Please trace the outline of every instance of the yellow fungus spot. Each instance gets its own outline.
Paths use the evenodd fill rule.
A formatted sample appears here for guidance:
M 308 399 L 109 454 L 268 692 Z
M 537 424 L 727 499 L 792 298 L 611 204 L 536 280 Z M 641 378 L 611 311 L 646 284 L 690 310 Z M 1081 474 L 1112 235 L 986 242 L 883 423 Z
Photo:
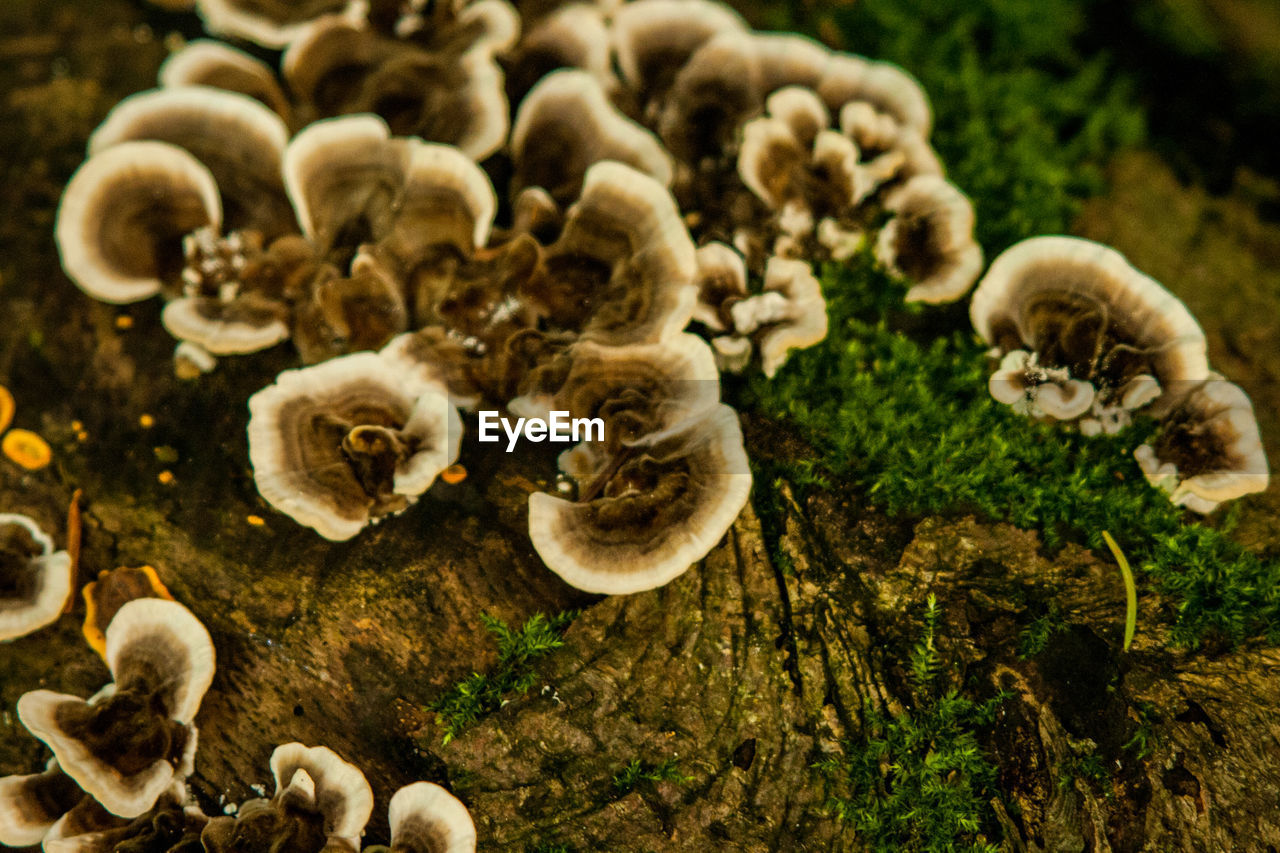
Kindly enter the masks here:
M 88 431 L 81 430 L 76 433 L 76 437 L 78 441 L 82 442 L 86 441 L 89 437 Z
M 264 519 L 257 515 L 247 515 L 246 520 L 251 526 L 264 526 L 266 523 Z
M 52 459 L 52 453 L 47 443 L 36 433 L 22 429 L 13 429 L 5 435 L 0 445 L 6 457 L 27 470 L 38 470 L 48 465 Z
M 130 329 L 134 323 L 133 317 L 125 314 L 116 316 L 115 321 L 115 325 L 118 329 L 123 330 Z
M 14 398 L 7 388 L 0 386 L 0 432 L 8 428 L 12 421 L 16 408 Z
M 461 483 L 467 476 L 467 471 L 463 465 L 459 464 L 453 464 L 440 473 L 441 479 L 446 483 L 451 485 Z
M 140 598 L 159 598 L 172 601 L 173 597 L 161 581 L 155 569 L 148 564 L 135 568 L 123 567 L 99 572 L 98 579 L 82 588 L 82 594 L 86 610 L 82 631 L 87 643 L 105 660 L 105 627 L 120 608 L 129 601 Z
M 71 423 L 71 429 L 77 433 L 84 430 L 84 425 L 82 421 L 78 420 L 73 420 Z
M 163 485 L 170 485 L 176 480 L 172 472 L 168 470 L 162 470 L 157 476 L 157 481 Z
M 142 414 L 139 418 L 139 423 L 142 428 L 150 428 L 155 425 L 155 420 L 153 416 L 149 414 Z

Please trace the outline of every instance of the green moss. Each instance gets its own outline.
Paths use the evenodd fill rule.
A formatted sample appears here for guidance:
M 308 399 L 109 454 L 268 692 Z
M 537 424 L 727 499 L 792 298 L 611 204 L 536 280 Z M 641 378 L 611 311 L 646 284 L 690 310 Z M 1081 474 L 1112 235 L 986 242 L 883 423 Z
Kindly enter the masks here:
M 1098 50 L 1087 54 L 1078 46 L 1098 0 L 937 0 L 925 4 L 904 0 L 858 0 L 808 24 L 830 34 L 841 33 L 850 50 L 901 65 L 919 79 L 933 104 L 936 118 L 932 141 L 947 165 L 949 178 L 975 200 L 978 239 L 991 253 L 1031 234 L 1066 231 L 1082 198 L 1102 189 L 1102 166 L 1117 147 L 1136 143 L 1144 137 L 1145 120 L 1130 83 L 1115 72 L 1112 57 Z
M 665 781 L 680 784 L 685 784 L 693 780 L 679 772 L 677 761 L 670 757 L 656 764 L 636 759 L 631 761 L 613 777 L 612 784 L 617 796 L 624 796 L 634 790 L 643 783 L 654 784 Z
M 940 613 L 934 596 L 929 597 L 922 636 L 908 660 L 913 697 L 911 708 L 889 716 L 868 705 L 864 712 L 864 729 L 860 740 L 843 744 L 841 753 L 816 764 L 829 788 L 829 807 L 838 818 L 854 825 L 866 846 L 873 851 L 923 853 L 993 853 L 999 848 L 987 840 L 984 830 L 995 824 L 988 805 L 994 791 L 997 771 L 978 746 L 977 730 L 991 723 L 1002 696 L 980 703 L 940 685 L 941 662 L 934 641 Z
M 529 618 L 521 629 L 512 629 L 504 622 L 486 614 L 481 616 L 484 626 L 497 638 L 499 659 L 498 665 L 488 673 L 476 673 L 455 685 L 429 706 L 444 730 L 443 744 L 447 744 L 465 728 L 483 716 L 497 709 L 512 696 L 525 694 L 538 679 L 532 662 L 563 645 L 563 633 L 577 616 L 578 611 L 566 611 L 549 618 L 540 613 Z
M 1118 436 L 1086 438 L 1071 430 L 1033 422 L 990 399 L 983 346 L 971 334 L 933 329 L 941 318 L 937 310 L 899 306 L 904 287 L 878 270 L 868 251 L 843 266 L 830 266 L 822 272 L 832 328 L 824 343 L 796 355 L 772 381 L 756 377 L 746 387 L 747 406 L 798 427 L 818 456 L 786 473 L 791 482 L 852 482 L 865 488 L 870 500 L 893 514 L 974 514 L 1040 531 L 1050 548 L 1071 540 L 1104 552 L 1103 529 L 1111 530 L 1129 558 L 1169 600 L 1174 642 L 1191 645 L 1217 637 L 1231 642 L 1262 635 L 1280 641 L 1280 564 L 1262 561 L 1220 531 L 1199 523 L 1184 523 L 1182 512 L 1146 483 L 1130 451 L 1155 431 L 1152 423 L 1138 423 Z
M 1057 605 L 1051 603 L 1046 612 L 1036 617 L 1021 630 L 1018 639 L 1018 657 L 1023 661 L 1040 654 L 1046 647 L 1050 638 L 1056 633 L 1067 626 Z

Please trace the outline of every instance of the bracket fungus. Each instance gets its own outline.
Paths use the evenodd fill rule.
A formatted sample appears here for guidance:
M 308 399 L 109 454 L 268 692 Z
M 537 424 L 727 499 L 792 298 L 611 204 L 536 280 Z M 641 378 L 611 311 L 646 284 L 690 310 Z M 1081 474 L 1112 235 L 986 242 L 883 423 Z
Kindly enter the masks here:
M 23 847 L 40 844 L 57 821 L 85 798 L 85 794 L 77 784 L 58 767 L 56 760 L 51 760 L 43 772 L 27 775 L 17 775 L 0 778 L 0 846 Z
M 442 787 L 428 782 L 418 782 L 399 789 L 393 796 L 389 808 L 392 853 L 473 853 L 476 849 L 476 829 L 468 811 L 462 803 Z
M 149 598 L 131 601 L 120 608 L 106 632 L 106 660 L 114 682 L 91 701 L 46 690 L 29 691 L 18 700 L 18 715 L 24 726 L 51 748 L 60 768 L 113 815 L 131 818 L 146 812 L 167 789 L 192 773 L 197 733 L 192 722 L 214 673 L 214 652 L 211 639 L 202 624 L 180 603 Z
M 21 514 L 2 513 L 0 517 L 0 642 L 24 636 L 52 623 L 60 616 L 71 593 L 74 582 L 72 559 L 67 551 L 55 551 L 52 539 L 30 518 Z
M 272 753 L 270 764 L 276 787 L 271 799 L 254 799 L 240 805 L 234 817 L 216 817 L 208 821 L 201 835 L 202 848 L 209 853 L 230 853 L 248 850 L 287 850 L 292 853 L 356 853 L 360 848 L 360 837 L 372 812 L 373 794 L 362 772 L 326 747 L 308 747 L 296 742 L 279 746 Z
M 349 539 L 376 518 L 405 509 L 431 485 L 437 475 L 457 459 L 463 424 L 442 387 L 407 367 L 373 353 L 357 353 L 281 374 L 274 384 L 250 397 L 249 452 L 258 491 L 271 505 L 331 540 Z
M 1084 432 L 1115 432 L 1130 422 L 1131 413 L 1166 395 L 1178 396 L 1209 377 L 1205 337 L 1194 319 L 1180 301 L 1153 280 L 1134 269 L 1113 249 L 1079 238 L 1048 236 L 1024 240 L 997 257 L 973 294 L 969 312 L 976 331 L 1004 361 L 991 380 L 992 396 L 1004 403 L 1017 403 L 1028 413 L 1066 420 L 1076 419 Z
M 1240 387 L 1215 376 L 1181 396 L 1162 417 L 1160 433 L 1154 442 L 1138 446 L 1134 454 L 1149 482 L 1168 493 L 1173 503 L 1200 513 L 1210 513 L 1223 502 L 1251 493 L 1265 491 L 1269 482 L 1269 466 L 1251 401 Z
M 734 302 L 729 309 L 734 337 L 750 339 L 760 353 L 763 372 L 771 379 L 785 362 L 791 350 L 809 347 L 823 340 L 828 332 L 826 305 L 819 282 L 806 262 L 774 256 L 769 259 L 765 272 L 762 292 Z M 721 345 L 720 350 L 726 353 L 735 352 L 738 348 Z
M 572 472 L 579 489 L 579 500 L 569 501 L 543 492 L 529 496 L 529 532 L 536 550 L 550 569 L 576 588 L 603 594 L 628 594 L 660 587 L 684 573 L 719 541 L 739 514 L 750 492 L 751 478 L 736 411 L 721 403 L 700 417 L 692 418 L 632 443 L 613 454 L 595 454 L 589 468 Z

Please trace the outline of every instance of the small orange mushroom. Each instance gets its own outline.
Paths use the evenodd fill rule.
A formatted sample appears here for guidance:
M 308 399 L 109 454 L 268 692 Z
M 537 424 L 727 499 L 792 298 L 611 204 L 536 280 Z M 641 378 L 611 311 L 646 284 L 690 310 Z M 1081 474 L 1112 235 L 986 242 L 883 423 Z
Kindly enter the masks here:
M 14 399 L 10 391 L 5 386 L 0 386 L 0 432 L 3 432 L 12 422 L 16 407 Z
M 23 429 L 13 429 L 6 434 L 0 444 L 5 456 L 23 468 L 34 471 L 45 467 L 52 461 L 52 454 L 49 445 L 36 433 Z
M 86 585 L 82 591 L 86 609 L 83 633 L 89 646 L 105 659 L 105 631 L 111 620 L 123 605 L 137 598 L 159 598 L 172 601 L 173 597 L 160 580 L 154 568 L 148 564 L 135 568 L 124 567 L 100 572 L 97 580 Z
M 460 483 L 466 479 L 468 473 L 465 467 L 460 464 L 455 464 L 448 467 L 441 472 L 440 477 L 445 483 L 452 485 Z

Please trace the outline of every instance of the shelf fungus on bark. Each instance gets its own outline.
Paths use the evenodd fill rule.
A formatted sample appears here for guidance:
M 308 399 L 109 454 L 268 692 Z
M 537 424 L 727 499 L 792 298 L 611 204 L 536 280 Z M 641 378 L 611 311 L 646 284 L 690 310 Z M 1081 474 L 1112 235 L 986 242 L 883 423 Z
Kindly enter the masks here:
M 199 837 L 208 819 L 194 806 L 183 806 L 186 799 L 185 786 L 179 784 L 164 793 L 152 809 L 131 820 L 113 815 L 90 797 L 85 797 L 51 827 L 43 842 L 43 853 L 122 853 L 129 851 L 152 853 L 204 853 Z
M 52 539 L 30 518 L 21 514 L 3 513 L 0 517 L 0 642 L 27 635 L 56 621 L 63 611 L 74 584 L 72 559 L 66 551 L 55 551 Z
M 832 111 L 838 113 L 848 103 L 866 103 L 878 112 L 892 117 L 900 126 L 913 129 L 923 139 L 928 139 L 932 126 L 932 111 L 926 94 L 918 82 L 902 68 L 887 62 L 870 60 L 864 57 L 846 53 L 833 53 L 815 87 L 817 92 Z
M 274 507 L 331 540 L 350 539 L 373 520 L 409 507 L 458 456 L 463 425 L 442 387 L 416 372 L 374 353 L 357 353 L 280 374 L 274 384 L 250 397 L 249 452 L 258 491 Z
M 96 579 L 81 589 L 85 605 L 85 613 L 82 632 L 89 646 L 105 660 L 106 656 L 106 631 L 114 617 L 124 605 L 131 601 L 142 598 L 155 598 L 173 601 L 173 596 L 161 581 L 153 566 L 145 565 L 138 567 L 124 567 L 101 571 Z
M 893 215 L 879 233 L 875 248 L 877 259 L 892 272 L 913 283 L 906 295 L 906 301 L 920 301 L 933 304 L 957 301 L 967 293 L 982 271 L 983 254 L 973 235 L 974 217 L 972 205 L 965 195 L 939 175 L 923 174 L 912 178 L 889 193 L 885 201 L 885 209 Z
M 732 320 L 733 337 L 749 339 L 760 353 L 763 372 L 771 379 L 785 363 L 791 350 L 810 347 L 825 339 L 828 329 L 826 305 L 819 282 L 806 262 L 773 256 L 767 263 L 762 292 L 736 302 L 728 309 Z M 741 351 L 739 347 L 723 346 L 717 349 L 726 355 L 726 368 L 733 365 L 732 354 Z
M 240 805 L 235 816 L 215 817 L 208 821 L 200 837 L 207 853 L 234 853 L 238 851 L 287 850 L 291 853 L 355 853 L 360 850 L 360 837 L 372 812 L 373 794 L 362 772 L 326 747 L 307 747 L 299 743 L 280 745 L 273 751 L 270 762 L 277 789 L 271 799 L 252 799 Z
M 527 26 L 519 41 L 505 61 L 506 73 L 506 91 L 510 103 L 519 104 L 538 81 L 559 68 L 578 68 L 590 74 L 610 93 L 618 87 L 612 65 L 611 36 L 605 20 L 605 10 L 595 3 L 571 2 L 532 22 L 526 21 Z
M 340 13 L 352 20 L 363 20 L 365 3 L 347 0 L 221 0 L 196 0 L 196 6 L 207 30 L 212 34 L 249 40 L 264 47 L 279 49 L 287 46 L 299 36 L 308 24 L 321 16 Z
M 742 18 L 727 5 L 706 0 L 636 0 L 621 5 L 612 17 L 612 34 L 615 54 L 622 81 L 635 101 L 638 112 L 648 122 L 654 121 L 680 70 L 703 44 L 721 32 L 744 32 L 748 29 Z
M 1240 387 L 1216 376 L 1181 396 L 1161 418 L 1160 433 L 1154 441 L 1140 446 L 1133 452 L 1149 482 L 1167 493 L 1173 503 L 1200 513 L 1210 513 L 1223 502 L 1251 493 L 1265 491 L 1269 482 L 1269 466 L 1250 399 Z
M 548 418 L 553 410 L 567 411 L 574 418 L 600 418 L 604 425 L 603 448 L 609 454 L 620 452 L 624 446 L 688 420 L 703 416 L 720 402 L 719 373 L 710 347 L 698 336 L 684 333 L 657 343 L 610 347 L 589 341 L 578 342 L 532 380 L 540 386 L 511 401 L 508 408 L 518 416 Z
M 547 251 L 527 290 L 553 328 L 581 333 L 582 338 L 613 345 L 658 341 L 682 331 L 689 322 L 696 297 L 697 264 L 694 246 L 671 195 L 654 179 L 620 163 L 604 161 L 588 169 L 581 198 L 569 209 L 561 236 Z
M 969 312 L 976 331 L 1004 361 L 990 382 L 992 396 L 1038 416 L 1074 415 L 1083 433 L 1116 432 L 1131 421 L 1131 413 L 1166 395 L 1178 396 L 1209 377 L 1205 337 L 1184 305 L 1156 282 L 1135 269 L 1115 250 L 1080 238 L 1049 236 L 1026 239 L 997 257 L 973 294 Z M 1079 411 L 1091 395 L 1087 410 Z
M 113 815 L 131 818 L 148 811 L 165 791 L 192 772 L 197 734 L 193 720 L 214 673 L 214 649 L 205 627 L 184 607 L 176 602 L 147 598 L 129 602 L 120 609 L 106 631 L 106 661 L 115 681 L 93 701 L 41 689 L 24 694 L 18 701 L 18 716 L 26 728 L 49 746 L 63 771 Z
M 736 412 L 728 406 L 718 405 L 702 416 L 650 435 L 613 454 L 596 452 L 585 458 L 569 450 L 562 462 L 578 481 L 578 501 L 570 501 L 542 492 L 529 497 L 529 532 L 535 548 L 548 567 L 568 583 L 586 591 L 607 594 L 627 594 L 660 587 L 687 571 L 694 562 L 703 558 L 728 530 L 747 500 L 752 480 Z
M 182 237 L 202 227 L 220 227 L 222 210 L 218 188 L 209 170 L 186 151 L 168 143 L 144 141 L 116 145 L 87 160 L 75 173 L 64 192 L 58 209 L 55 236 L 64 270 L 78 287 L 100 301 L 119 304 L 142 300 L 178 286 L 183 268 Z
M 266 106 L 288 123 L 291 116 L 291 107 L 274 71 L 265 63 L 244 51 L 214 39 L 194 39 L 170 55 L 161 65 L 158 75 L 158 83 L 165 88 L 192 86 L 205 86 L 242 94 L 253 98 Z
M 280 117 L 254 98 L 238 93 L 205 86 L 185 86 L 150 90 L 131 95 L 116 105 L 89 138 L 88 150 L 90 158 L 125 142 L 148 140 L 180 146 L 208 168 L 218 188 L 222 201 L 224 225 L 230 231 L 251 229 L 266 243 L 284 234 L 296 232 L 295 218 L 284 192 L 280 165 L 290 134 Z
M 459 800 L 442 787 L 428 782 L 417 782 L 399 789 L 392 797 L 389 808 L 390 846 L 392 853 L 474 853 L 477 843 L 475 826 L 467 809 Z
M 543 187 L 558 204 L 566 205 L 580 196 L 585 175 L 590 166 L 605 159 L 621 162 L 653 178 L 665 186 L 671 183 L 674 170 L 671 158 L 653 133 L 624 116 L 610 101 L 598 79 L 585 70 L 565 69 L 551 72 L 529 91 L 519 108 L 511 134 L 510 147 L 514 168 L 512 192 L 535 186 Z
M 385 36 L 368 25 L 330 15 L 310 23 L 282 57 L 282 74 L 295 99 L 295 123 L 358 113 L 373 113 L 382 117 L 397 135 L 420 137 L 424 140 L 454 145 L 474 159 L 481 160 L 501 149 L 510 127 L 502 72 L 493 57 L 498 34 L 460 22 L 458 35 L 469 39 L 467 47 L 451 44 L 438 47 Z M 448 33 L 440 32 L 440 37 L 448 41 Z
M 86 795 L 75 782 L 58 767 L 56 760 L 51 759 L 43 772 L 27 775 L 13 775 L 0 778 L 0 845 L 12 847 L 25 847 L 39 844 L 58 820 L 84 799 Z
M 698 296 L 691 318 L 715 333 L 731 330 L 733 321 L 730 311 L 732 305 L 748 296 L 747 272 L 743 255 L 725 243 L 711 242 L 701 246 L 696 250 Z

